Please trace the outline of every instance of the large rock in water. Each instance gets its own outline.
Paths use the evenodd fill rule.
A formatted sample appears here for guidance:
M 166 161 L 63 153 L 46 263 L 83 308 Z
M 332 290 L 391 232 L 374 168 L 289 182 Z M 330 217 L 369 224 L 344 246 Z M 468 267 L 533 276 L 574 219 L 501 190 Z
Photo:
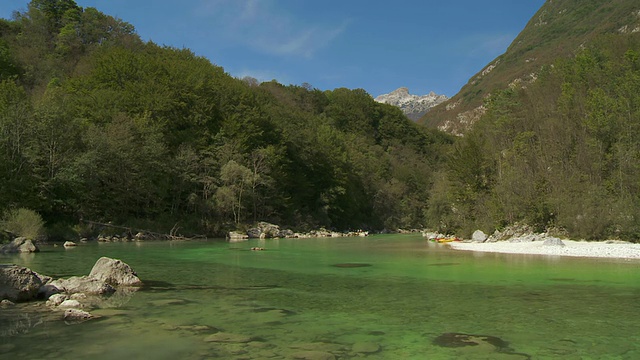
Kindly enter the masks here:
M 14 265 L 0 265 L 0 300 L 7 299 L 13 302 L 28 301 L 36 298 L 39 290 L 43 283 L 42 277 L 37 273 L 25 267 Z
M 48 284 L 45 293 L 45 297 L 46 297 L 54 293 L 61 292 L 68 294 L 82 293 L 96 295 L 105 295 L 114 293 L 117 290 L 112 286 L 101 280 L 85 276 L 79 277 L 75 276 L 67 279 L 57 279 Z
M 24 237 L 19 237 L 15 239 L 10 243 L 5 245 L 0 248 L 0 253 L 30 253 L 39 251 L 38 247 L 30 240 Z
M 96 262 L 89 275 L 90 278 L 96 279 L 115 287 L 120 286 L 142 286 L 142 282 L 138 277 L 135 271 L 127 264 L 120 260 L 103 257 Z

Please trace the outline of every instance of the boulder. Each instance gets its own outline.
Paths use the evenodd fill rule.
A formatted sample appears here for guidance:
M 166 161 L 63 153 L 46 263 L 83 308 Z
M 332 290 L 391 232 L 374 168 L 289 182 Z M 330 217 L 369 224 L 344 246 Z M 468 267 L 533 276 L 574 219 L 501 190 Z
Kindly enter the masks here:
M 278 237 L 283 238 L 292 238 L 296 235 L 295 234 L 292 230 L 288 229 L 284 229 L 279 232 Z
M 115 293 L 115 288 L 103 281 L 90 277 L 85 276 L 81 277 L 74 276 L 67 279 L 60 279 L 52 281 L 49 285 L 55 287 L 58 291 L 56 292 L 63 292 L 69 294 L 80 293 L 102 295 Z
M 248 238 L 257 238 L 259 239 L 284 237 L 278 225 L 272 224 L 265 222 L 259 222 L 256 227 L 251 229 L 247 230 L 247 234 Z
M 135 271 L 127 264 L 120 260 L 103 257 L 96 262 L 90 273 L 89 277 L 103 282 L 114 287 L 121 286 L 142 286 L 142 282 L 138 277 Z
M 13 302 L 27 301 L 35 299 L 41 286 L 43 285 L 42 277 L 37 273 L 25 267 L 14 265 L 0 265 L 0 300 L 5 299 L 9 300 Z
M 1 301 L 0 302 L 0 308 L 5 308 L 13 306 L 15 306 L 15 302 L 14 304 L 12 301 L 5 299 Z
M 67 241 L 66 242 L 65 241 L 63 245 L 66 249 L 66 247 L 73 247 L 77 246 L 77 244 L 71 241 Z
M 566 246 L 562 240 L 558 238 L 553 237 L 549 237 L 543 242 L 543 246 L 557 246 L 562 247 Z
M 258 239 L 261 237 L 262 233 L 260 229 L 256 227 L 257 228 L 252 228 L 248 229 L 246 234 L 249 239 Z
M 261 222 L 257 224 L 265 238 L 272 238 L 279 237 L 280 231 L 280 229 L 278 225 L 271 224 L 266 222 Z
M 24 237 L 19 237 L 15 239 L 10 243 L 5 245 L 0 248 L 0 253 L 28 253 L 39 252 L 39 248 L 30 240 Z
M 248 235 L 245 233 L 238 232 L 234 231 L 232 231 L 228 233 L 228 238 L 229 242 L 236 242 L 245 241 L 248 239 Z
M 70 299 L 67 299 L 58 305 L 59 308 L 66 309 L 78 309 L 82 307 L 82 305 L 79 301 Z
M 68 299 L 68 296 L 64 294 L 52 294 L 48 299 L 46 303 L 47 306 L 58 306 Z
M 482 243 L 486 241 L 488 237 L 488 235 L 484 233 L 484 232 L 480 230 L 476 230 L 472 235 L 472 241 L 478 243 Z

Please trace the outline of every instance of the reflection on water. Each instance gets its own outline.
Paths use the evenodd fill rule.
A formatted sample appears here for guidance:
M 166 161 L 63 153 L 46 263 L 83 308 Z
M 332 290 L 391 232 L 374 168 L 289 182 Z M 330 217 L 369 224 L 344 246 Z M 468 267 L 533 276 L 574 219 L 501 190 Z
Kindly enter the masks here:
M 334 356 L 338 358 L 399 359 L 452 358 L 467 359 L 640 358 L 640 346 L 633 339 L 640 316 L 640 262 L 609 260 L 563 259 L 532 256 L 454 252 L 441 245 L 428 244 L 420 237 L 406 235 L 340 239 L 271 240 L 229 244 L 222 241 L 85 244 L 69 252 L 59 248 L 47 248 L 33 257 L 3 257 L 0 261 L 20 263 L 44 274 L 86 275 L 100 255 L 118 258 L 130 264 L 146 284 L 140 291 L 93 312 L 102 318 L 68 327 L 52 313 L 24 312 L 34 304 L 20 304 L 14 309 L 0 309 L 0 358 L 114 358 L 201 359 L 206 358 L 255 359 Z M 250 251 L 251 247 L 263 247 L 265 251 Z M 467 346 L 442 346 L 464 342 Z

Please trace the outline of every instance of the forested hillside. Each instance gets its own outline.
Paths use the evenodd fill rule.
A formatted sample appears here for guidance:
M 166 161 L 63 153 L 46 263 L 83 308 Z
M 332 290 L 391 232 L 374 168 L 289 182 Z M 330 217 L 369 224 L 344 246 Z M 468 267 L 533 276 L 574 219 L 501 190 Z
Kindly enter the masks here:
M 485 111 L 484 104 L 487 97 L 497 91 L 522 84 L 527 84 L 535 80 L 542 68 L 552 65 L 558 58 L 571 58 L 585 45 L 589 44 L 595 39 L 604 34 L 622 34 L 640 31 L 640 6 L 637 0 L 555 0 L 546 2 L 532 18 L 523 30 L 510 45 L 506 52 L 484 66 L 455 96 L 428 112 L 420 121 L 427 126 L 439 128 L 455 134 L 465 134 Z
M 0 212 L 20 208 L 34 209 L 45 218 L 50 238 L 74 237 L 82 220 L 108 222 L 166 232 L 177 224 L 183 233 L 212 235 L 261 220 L 298 228 L 313 227 L 387 229 L 425 226 L 426 208 L 434 175 L 444 162 L 446 149 L 453 142 L 449 136 L 414 125 L 395 107 L 377 103 L 365 91 L 342 89 L 321 91 L 308 86 L 284 86 L 275 82 L 259 83 L 253 79 L 236 79 L 225 73 L 223 69 L 185 49 L 175 49 L 141 41 L 132 25 L 90 8 L 81 8 L 72 0 L 33 0 L 25 13 L 16 13 L 13 19 L 0 20 Z
M 514 87 L 495 92 L 485 102 L 487 112 L 464 138 L 457 141 L 445 174 L 438 178 L 430 203 L 431 220 L 439 219 L 442 228 L 467 233 L 478 226 L 490 231 L 496 227 L 517 222 L 532 224 L 542 231 L 549 228 L 559 229 L 574 237 L 587 239 L 618 238 L 636 240 L 640 238 L 640 85 L 640 31 L 631 33 L 600 35 L 587 44 L 573 57 L 560 59 L 542 69 L 537 80 L 523 87 Z

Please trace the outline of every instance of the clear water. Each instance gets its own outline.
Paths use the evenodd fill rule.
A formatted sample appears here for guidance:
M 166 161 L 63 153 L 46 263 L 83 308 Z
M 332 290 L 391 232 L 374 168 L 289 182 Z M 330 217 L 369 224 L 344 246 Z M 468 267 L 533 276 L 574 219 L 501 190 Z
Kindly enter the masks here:
M 640 261 L 605 260 L 459 252 L 434 244 L 428 244 L 418 235 L 387 235 L 361 238 L 270 240 L 229 243 L 221 241 L 88 244 L 70 249 L 47 247 L 41 253 L 0 257 L 0 262 L 21 264 L 38 272 L 57 277 L 87 274 L 100 255 L 118 258 L 131 265 L 148 286 L 132 295 L 117 295 L 102 309 L 93 311 L 102 318 L 67 326 L 57 313 L 33 311 L 42 304 L 19 304 L 16 308 L 0 309 L 0 358 L 13 359 L 206 359 L 210 358 L 241 359 L 322 358 L 331 352 L 338 359 L 636 359 L 640 358 Z M 477 346 L 445 347 L 436 340 L 445 333 L 474 334 Z M 482 340 L 481 334 L 509 342 L 506 348 Z M 228 334 L 227 342 L 207 341 L 215 332 Z M 265 247 L 265 251 L 250 251 L 255 246 Z

